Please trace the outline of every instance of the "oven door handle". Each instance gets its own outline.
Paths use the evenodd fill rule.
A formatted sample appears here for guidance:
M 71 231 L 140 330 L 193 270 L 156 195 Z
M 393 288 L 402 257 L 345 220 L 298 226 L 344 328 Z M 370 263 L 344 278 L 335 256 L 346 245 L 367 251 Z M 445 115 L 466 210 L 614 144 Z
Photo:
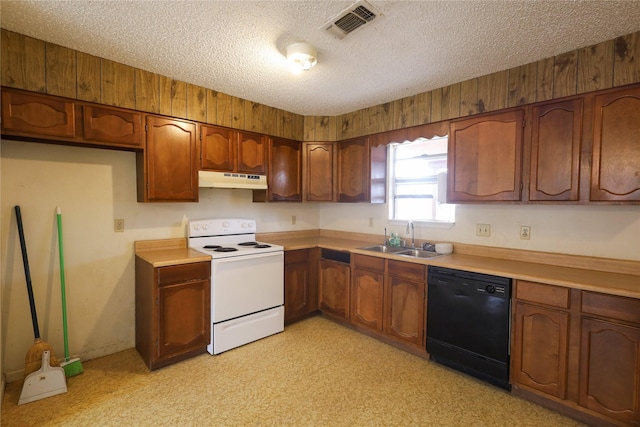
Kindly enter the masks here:
M 284 251 L 275 251 L 273 252 L 261 253 L 245 255 L 234 256 L 222 258 L 212 259 L 212 262 L 219 263 L 224 263 L 240 261 L 246 261 L 248 260 L 262 258 L 278 256 L 284 256 Z

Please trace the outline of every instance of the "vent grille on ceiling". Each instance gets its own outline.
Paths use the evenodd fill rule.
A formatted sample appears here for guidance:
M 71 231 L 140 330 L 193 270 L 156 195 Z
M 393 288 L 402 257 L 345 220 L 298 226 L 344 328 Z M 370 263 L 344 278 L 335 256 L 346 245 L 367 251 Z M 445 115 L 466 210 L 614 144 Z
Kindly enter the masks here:
M 374 20 L 378 16 L 382 15 L 364 0 L 358 2 L 346 9 L 330 20 L 323 26 L 327 31 L 341 39 L 358 28 Z

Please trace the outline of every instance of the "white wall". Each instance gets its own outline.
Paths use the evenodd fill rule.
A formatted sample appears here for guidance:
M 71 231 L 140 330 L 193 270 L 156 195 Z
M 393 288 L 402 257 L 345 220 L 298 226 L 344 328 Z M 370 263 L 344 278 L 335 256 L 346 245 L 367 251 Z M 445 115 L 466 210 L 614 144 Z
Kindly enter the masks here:
M 189 220 L 220 217 L 248 217 L 258 220 L 258 232 L 269 232 L 323 228 L 382 235 L 385 225 L 392 231 L 404 233 L 404 224 L 388 224 L 387 207 L 367 204 L 267 204 L 251 203 L 251 191 L 207 189 L 200 190 L 200 203 L 141 204 L 136 201 L 135 153 L 10 141 L 1 141 L 1 185 L 0 222 L 1 279 L 0 358 L 9 382 L 21 378 L 25 354 L 34 341 L 14 210 L 15 205 L 21 206 L 34 291 L 42 338 L 52 345 L 58 357 L 63 356 L 59 269 L 55 210 L 58 205 L 62 207 L 70 351 L 83 359 L 94 358 L 134 346 L 134 270 L 133 241 L 185 237 L 185 226 Z M 469 206 L 458 206 L 457 223 L 450 229 L 416 228 L 416 238 L 626 259 L 640 260 L 640 206 Z M 475 236 L 475 223 L 491 223 L 492 237 L 485 238 Z M 518 239 L 519 225 L 532 226 L 532 239 L 524 242 Z M 125 233 L 115 233 L 112 226 L 115 218 L 125 218 Z M 291 215 L 297 216 L 297 225 L 291 225 Z M 374 218 L 373 227 L 369 227 L 369 218 Z
M 457 205 L 456 210 L 456 222 L 451 228 L 431 228 L 415 223 L 415 240 L 447 241 L 479 245 L 528 250 L 640 261 L 640 205 L 630 206 L 526 205 Z M 332 205 L 321 208 L 320 228 L 376 234 L 382 235 L 386 226 L 389 233 L 396 232 L 409 243 L 411 237 L 406 232 L 406 222 L 388 221 L 388 207 L 365 204 L 359 204 L 344 210 L 343 205 Z M 491 225 L 491 237 L 476 237 L 476 227 L 478 223 Z M 523 224 L 531 227 L 531 240 L 521 240 L 519 236 L 520 228 Z M 369 226 L 369 218 L 373 218 L 373 227 Z
M 251 190 L 201 189 L 199 203 L 167 203 L 145 204 L 136 202 L 136 170 L 135 153 L 2 140 L 1 145 L 1 238 L 2 284 L 1 345 L 4 371 L 10 381 L 21 378 L 25 355 L 34 340 L 14 209 L 15 204 L 21 206 L 29 261 L 42 339 L 53 346 L 57 357 L 63 356 L 59 263 L 57 241 L 56 206 L 62 207 L 65 269 L 70 352 L 84 359 L 97 357 L 133 347 L 135 343 L 134 314 L 134 241 L 180 237 L 185 237 L 188 220 L 221 217 L 255 218 L 258 222 L 258 232 L 311 229 L 319 228 L 317 206 L 297 204 L 253 204 Z M 125 233 L 114 233 L 114 218 L 125 218 Z M 291 225 L 291 215 L 297 216 L 296 225 Z

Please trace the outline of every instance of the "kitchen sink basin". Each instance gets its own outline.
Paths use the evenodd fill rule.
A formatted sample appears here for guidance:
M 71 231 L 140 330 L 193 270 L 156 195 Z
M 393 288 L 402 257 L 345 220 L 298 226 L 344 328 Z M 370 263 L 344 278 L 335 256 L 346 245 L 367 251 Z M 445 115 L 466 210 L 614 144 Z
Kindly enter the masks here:
M 405 249 L 407 248 L 399 247 L 394 247 L 386 245 L 376 245 L 372 246 L 359 248 L 357 249 L 365 250 L 382 253 L 396 253 L 407 250 Z
M 423 249 L 406 249 L 395 253 L 398 255 L 401 255 L 420 258 L 433 258 L 438 257 L 443 255 L 435 252 L 422 250 Z

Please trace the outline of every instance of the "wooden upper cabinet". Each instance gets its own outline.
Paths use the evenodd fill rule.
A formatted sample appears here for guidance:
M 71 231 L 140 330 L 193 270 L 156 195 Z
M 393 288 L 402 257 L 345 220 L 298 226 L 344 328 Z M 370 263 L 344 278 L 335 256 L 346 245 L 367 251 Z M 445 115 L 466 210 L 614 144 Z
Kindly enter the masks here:
M 144 145 L 144 136 L 142 122 L 142 114 L 136 112 L 114 108 L 91 105 L 83 105 L 83 135 L 85 140 L 93 141 L 106 142 L 127 147 L 142 149 Z
M 197 160 L 199 151 L 196 134 L 196 124 L 190 121 L 171 119 L 149 115 L 146 120 L 147 132 L 146 149 L 144 153 L 144 185 L 140 188 L 141 181 L 139 176 L 139 189 L 138 193 L 139 201 L 198 202 L 198 169 Z M 141 156 L 140 152 L 138 162 Z
M 594 107 L 592 166 L 590 201 L 640 201 L 640 85 L 635 87 L 615 91 L 595 96 Z
M 2 133 L 19 134 L 27 134 L 37 136 L 43 136 L 69 138 L 75 138 L 75 121 L 74 102 L 47 95 L 19 91 L 2 88 Z
M 281 138 L 273 137 L 270 142 L 269 150 L 268 173 L 268 195 L 269 201 L 287 201 L 302 202 L 302 143 L 298 141 Z
M 575 201 L 579 200 L 580 159 L 582 135 L 583 98 L 576 98 L 571 100 L 537 105 L 532 108 L 532 127 L 529 200 L 534 201 Z
M 303 143 L 303 195 L 304 201 L 312 201 L 333 202 L 337 201 L 336 188 L 337 173 L 336 168 L 336 158 L 337 152 L 335 143 L 328 142 L 326 143 Z
M 386 146 L 382 145 L 375 147 L 371 146 L 369 137 L 360 137 L 338 142 L 338 202 L 361 202 L 382 203 L 386 202 Z
M 237 164 L 237 133 L 231 129 L 221 127 L 206 125 L 200 125 L 201 154 L 200 159 L 200 169 L 207 170 L 212 170 L 224 172 L 234 172 Z
M 200 129 L 201 152 L 200 159 L 200 169 L 224 172 L 233 172 L 262 175 L 266 174 L 266 161 L 268 138 L 261 134 L 239 131 L 223 127 L 201 124 Z
M 266 174 L 266 166 L 268 139 L 266 136 L 256 133 L 240 131 L 238 134 L 238 147 L 237 172 L 242 173 L 263 175 Z
M 447 201 L 451 203 L 483 201 L 521 201 L 521 181 L 524 110 L 514 110 L 503 113 L 484 115 L 480 117 L 451 121 L 448 152 L 448 178 Z

